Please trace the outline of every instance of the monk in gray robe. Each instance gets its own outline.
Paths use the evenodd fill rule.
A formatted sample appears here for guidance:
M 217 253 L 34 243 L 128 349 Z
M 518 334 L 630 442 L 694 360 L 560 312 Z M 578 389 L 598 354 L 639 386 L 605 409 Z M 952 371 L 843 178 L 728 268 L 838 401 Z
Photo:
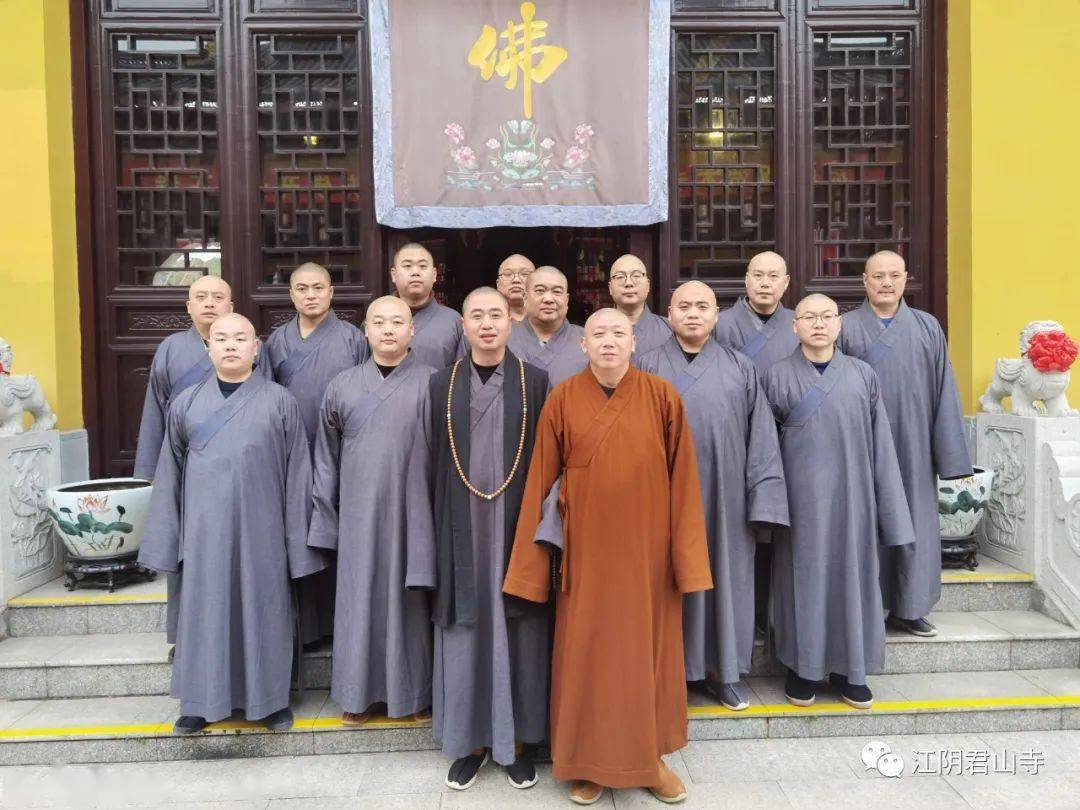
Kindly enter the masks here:
M 314 457 L 314 509 L 308 539 L 309 546 L 337 552 L 336 589 L 331 697 L 343 710 L 342 720 L 347 726 L 364 723 L 373 704 L 384 703 L 389 717 L 411 716 L 431 705 L 432 637 L 427 595 L 406 588 L 407 550 L 411 540 L 413 547 L 433 547 L 433 524 L 427 484 L 429 462 L 422 424 L 432 371 L 407 351 L 412 334 L 411 310 L 399 298 L 387 296 L 369 304 L 364 325 L 372 356 L 361 365 L 343 371 L 329 383 L 321 408 Z
M 313 450 L 323 396 L 330 381 L 340 373 L 363 362 L 368 354 L 367 341 L 357 327 L 338 318 L 331 307 L 334 291 L 328 271 L 319 264 L 308 262 L 297 267 L 290 276 L 290 296 L 297 315 L 274 330 L 266 344 L 274 381 L 288 389 L 299 403 L 307 437 Z M 308 649 L 318 646 L 319 641 L 333 634 L 336 572 L 330 564 L 326 569 L 299 584 L 301 639 Z
M 641 357 L 667 342 L 672 335 L 672 328 L 666 319 L 652 312 L 647 303 L 651 287 L 647 270 L 642 260 L 631 254 L 624 254 L 612 263 L 609 274 L 609 292 L 617 309 L 629 318 L 633 327 L 635 342 L 634 359 Z
M 527 257 L 521 254 L 511 254 L 500 263 L 497 274 L 496 287 L 506 298 L 510 307 L 510 314 L 512 321 L 516 324 L 522 322 L 526 317 L 526 296 L 528 280 L 536 268 L 534 263 Z
M 435 298 L 433 292 L 437 271 L 432 254 L 424 247 L 416 243 L 408 243 L 396 251 L 390 273 L 392 283 L 399 297 L 407 303 L 412 311 L 414 334 L 410 350 L 419 362 L 435 369 L 441 369 L 466 353 L 462 334 L 461 317 L 457 312 L 439 303 Z
M 890 625 L 918 636 L 934 636 L 938 631 L 926 618 L 941 596 L 941 547 L 936 476 L 944 479 L 972 475 L 972 465 L 966 442 L 958 391 L 943 330 L 934 315 L 908 306 L 903 299 L 907 276 L 904 258 L 891 251 L 881 251 L 868 258 L 862 277 L 867 297 L 859 307 L 846 315 L 838 344 L 845 353 L 867 362 L 877 373 L 897 452 L 916 539 L 914 545 L 881 550 L 881 583 Z
M 529 788 L 538 781 L 530 746 L 547 738 L 551 631 L 550 607 L 503 595 L 502 584 L 508 564 L 538 420 L 549 387 L 546 373 L 523 362 L 506 348 L 511 326 L 507 301 L 496 289 L 483 287 L 469 294 L 463 306 L 464 331 L 471 354 L 431 377 L 429 432 L 432 456 L 432 488 L 435 519 L 434 572 L 412 561 L 425 559 L 419 552 L 410 557 L 409 587 L 433 588 L 434 645 L 433 732 L 444 753 L 454 758 L 445 782 L 458 791 L 471 787 L 480 769 L 491 758 L 505 768 L 508 780 L 516 788 Z
M 785 260 L 776 252 L 766 251 L 754 255 L 748 264 L 744 281 L 747 295 L 740 297 L 732 307 L 720 313 L 713 334 L 720 344 L 739 351 L 753 361 L 760 374 L 773 363 L 790 355 L 798 345 L 792 326 L 793 312 L 782 304 L 781 300 L 788 287 L 789 277 Z
M 795 328 L 801 347 L 766 370 L 762 383 L 779 425 L 791 521 L 790 533 L 774 532 L 772 618 L 777 657 L 789 669 L 784 691 L 791 704 L 809 707 L 816 699 L 817 682 L 827 677 L 845 702 L 856 708 L 869 708 L 874 700 L 865 676 L 883 668 L 885 652 L 884 619 L 878 579 L 878 546 L 902 546 L 915 541 L 890 428 L 877 377 L 868 365 L 834 348 L 841 321 L 835 302 L 819 293 L 804 298 L 795 309 Z
M 564 274 L 556 268 L 542 265 L 529 276 L 525 298 L 526 318 L 512 328 L 508 346 L 515 355 L 546 371 L 552 387 L 585 369 L 589 363 L 581 347 L 582 327 L 567 322 L 569 299 L 568 283 Z
M 180 714 L 173 731 L 190 734 L 241 709 L 250 720 L 261 720 L 270 730 L 288 730 L 294 721 L 288 707 L 294 628 L 289 580 L 312 574 L 324 566 L 321 554 L 306 545 L 311 505 L 311 456 L 298 403 L 287 390 L 251 371 L 258 345 L 252 324 L 243 316 L 232 314 L 217 319 L 211 327 L 209 349 L 214 371 L 176 397 L 170 410 L 138 562 L 157 571 L 184 573 L 171 694 L 180 700 Z
M 169 403 L 184 390 L 205 378 L 212 368 L 207 349 L 207 343 L 210 327 L 217 318 L 232 311 L 231 287 L 218 276 L 203 276 L 190 286 L 186 307 L 193 324 L 188 330 L 170 335 L 163 340 L 155 352 L 149 374 L 138 438 L 134 470 L 134 477 L 153 480 L 164 437 L 165 421 Z M 178 573 L 166 574 L 167 601 L 166 622 L 166 636 L 168 644 L 174 644 L 178 617 L 180 577 Z
M 789 526 L 787 497 L 775 422 L 751 360 L 711 339 L 718 311 L 715 292 L 701 281 L 689 281 L 677 288 L 672 295 L 668 316 L 676 333 L 665 345 L 642 357 L 638 367 L 672 382 L 684 403 L 695 447 L 704 508 L 714 589 L 685 595 L 683 602 L 683 632 L 687 681 L 702 682 L 715 699 L 733 712 L 746 709 L 750 703 L 739 677 L 750 670 L 754 639 L 754 572 L 756 528 Z
M 793 313 L 780 302 L 790 282 L 785 260 L 775 252 L 765 251 L 752 256 L 748 264 L 744 280 L 746 292 L 732 307 L 720 313 L 713 334 L 721 345 L 737 350 L 752 360 L 760 376 L 772 363 L 790 355 L 799 345 L 792 326 Z M 766 623 L 771 571 L 771 547 L 769 531 L 759 531 L 755 561 L 755 624 L 763 634 Z

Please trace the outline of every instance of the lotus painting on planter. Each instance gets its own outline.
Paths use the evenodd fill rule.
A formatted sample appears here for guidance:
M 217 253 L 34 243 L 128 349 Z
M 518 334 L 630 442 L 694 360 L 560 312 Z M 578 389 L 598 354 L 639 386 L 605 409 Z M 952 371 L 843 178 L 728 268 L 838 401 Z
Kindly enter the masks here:
M 138 551 L 152 488 L 148 482 L 138 479 L 108 479 L 63 485 L 48 490 L 49 513 L 70 555 L 81 560 L 110 558 L 131 555 Z
M 981 520 L 985 514 L 991 491 L 995 471 L 980 467 L 973 467 L 973 475 L 951 479 L 937 479 L 939 507 L 939 526 L 942 543 L 943 565 L 961 565 L 973 570 L 976 566 L 977 542 L 974 535 Z

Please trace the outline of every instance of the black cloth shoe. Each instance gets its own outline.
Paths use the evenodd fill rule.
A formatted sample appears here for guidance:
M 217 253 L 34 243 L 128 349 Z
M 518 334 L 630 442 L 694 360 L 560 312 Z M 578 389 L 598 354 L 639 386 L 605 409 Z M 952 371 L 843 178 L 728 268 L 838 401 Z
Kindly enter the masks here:
M 932 637 L 938 634 L 937 628 L 924 618 L 910 619 L 904 619 L 890 615 L 887 622 L 896 628 L 917 636 L 924 637 Z
M 206 726 L 208 722 L 204 718 L 196 716 L 180 716 L 174 724 L 173 733 L 178 734 L 192 734 L 203 730 Z
M 511 765 L 505 767 L 507 778 L 511 786 L 517 789 L 527 789 L 537 784 L 538 778 L 535 766 L 528 755 L 523 750 Z
M 789 669 L 784 688 L 786 698 L 793 705 L 804 707 L 812 706 L 816 700 L 816 684 L 799 676 L 794 671 Z
M 456 790 L 466 790 L 474 784 L 482 766 L 488 762 L 490 757 L 489 752 L 485 749 L 483 755 L 471 754 L 454 761 L 449 769 L 446 781 L 447 786 Z
M 290 708 L 284 708 L 273 713 L 265 718 L 261 721 L 268 730 L 275 731 L 288 731 L 293 727 L 294 721 L 294 716 Z
M 871 690 L 864 684 L 850 684 L 846 676 L 835 674 L 830 674 L 830 686 L 840 694 L 843 701 L 854 708 L 861 709 L 868 709 L 872 707 L 873 697 Z

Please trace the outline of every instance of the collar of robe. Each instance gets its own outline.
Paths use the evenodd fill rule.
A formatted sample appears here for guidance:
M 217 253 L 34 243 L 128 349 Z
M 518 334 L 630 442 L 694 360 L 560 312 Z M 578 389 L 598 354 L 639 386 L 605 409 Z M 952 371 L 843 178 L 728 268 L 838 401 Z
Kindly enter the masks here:
M 233 394 L 227 398 L 222 395 L 216 383 L 216 371 L 205 378 L 201 385 L 205 386 L 210 382 L 214 383 L 208 395 L 221 399 L 221 404 L 202 424 L 198 425 L 192 433 L 188 444 L 191 449 L 202 450 L 218 431 L 241 410 L 262 387 L 269 383 L 266 379 L 253 372 Z
M 454 430 L 453 405 L 456 384 L 459 368 L 465 360 L 460 358 L 454 362 L 451 372 L 447 402 L 446 418 L 451 456 L 458 475 L 462 483 L 469 492 L 475 496 L 488 501 L 492 501 L 504 492 L 511 483 L 519 468 L 525 445 L 527 426 L 528 412 L 524 366 L 523 362 L 507 350 L 502 365 L 512 368 L 516 360 L 518 381 L 520 385 L 520 432 L 517 450 L 507 477 L 495 491 L 487 494 L 474 486 L 468 478 L 462 465 Z M 461 379 L 468 380 L 469 375 L 465 374 Z
M 694 384 L 701 378 L 715 358 L 720 348 L 712 339 L 707 340 L 692 363 L 687 360 L 675 335 L 668 341 L 662 348 L 670 363 L 678 372 L 673 384 L 680 395 L 685 395 Z

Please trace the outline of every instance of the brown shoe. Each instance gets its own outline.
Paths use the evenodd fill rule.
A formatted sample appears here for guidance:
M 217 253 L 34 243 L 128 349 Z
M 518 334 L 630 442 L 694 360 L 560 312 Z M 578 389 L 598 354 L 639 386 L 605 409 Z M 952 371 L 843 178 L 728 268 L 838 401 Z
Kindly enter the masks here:
M 574 780 L 570 786 L 569 796 L 572 802 L 581 805 L 590 805 L 596 803 L 602 795 L 604 790 L 603 786 L 592 782 L 581 780 Z
M 367 712 L 358 713 L 344 712 L 341 718 L 342 725 L 355 726 L 359 726 L 366 722 L 369 718 L 370 714 Z
M 669 804 L 675 804 L 684 801 L 687 796 L 687 791 L 682 781 L 661 760 L 660 767 L 660 774 L 661 780 L 660 785 L 648 788 L 653 796 L 660 801 Z

